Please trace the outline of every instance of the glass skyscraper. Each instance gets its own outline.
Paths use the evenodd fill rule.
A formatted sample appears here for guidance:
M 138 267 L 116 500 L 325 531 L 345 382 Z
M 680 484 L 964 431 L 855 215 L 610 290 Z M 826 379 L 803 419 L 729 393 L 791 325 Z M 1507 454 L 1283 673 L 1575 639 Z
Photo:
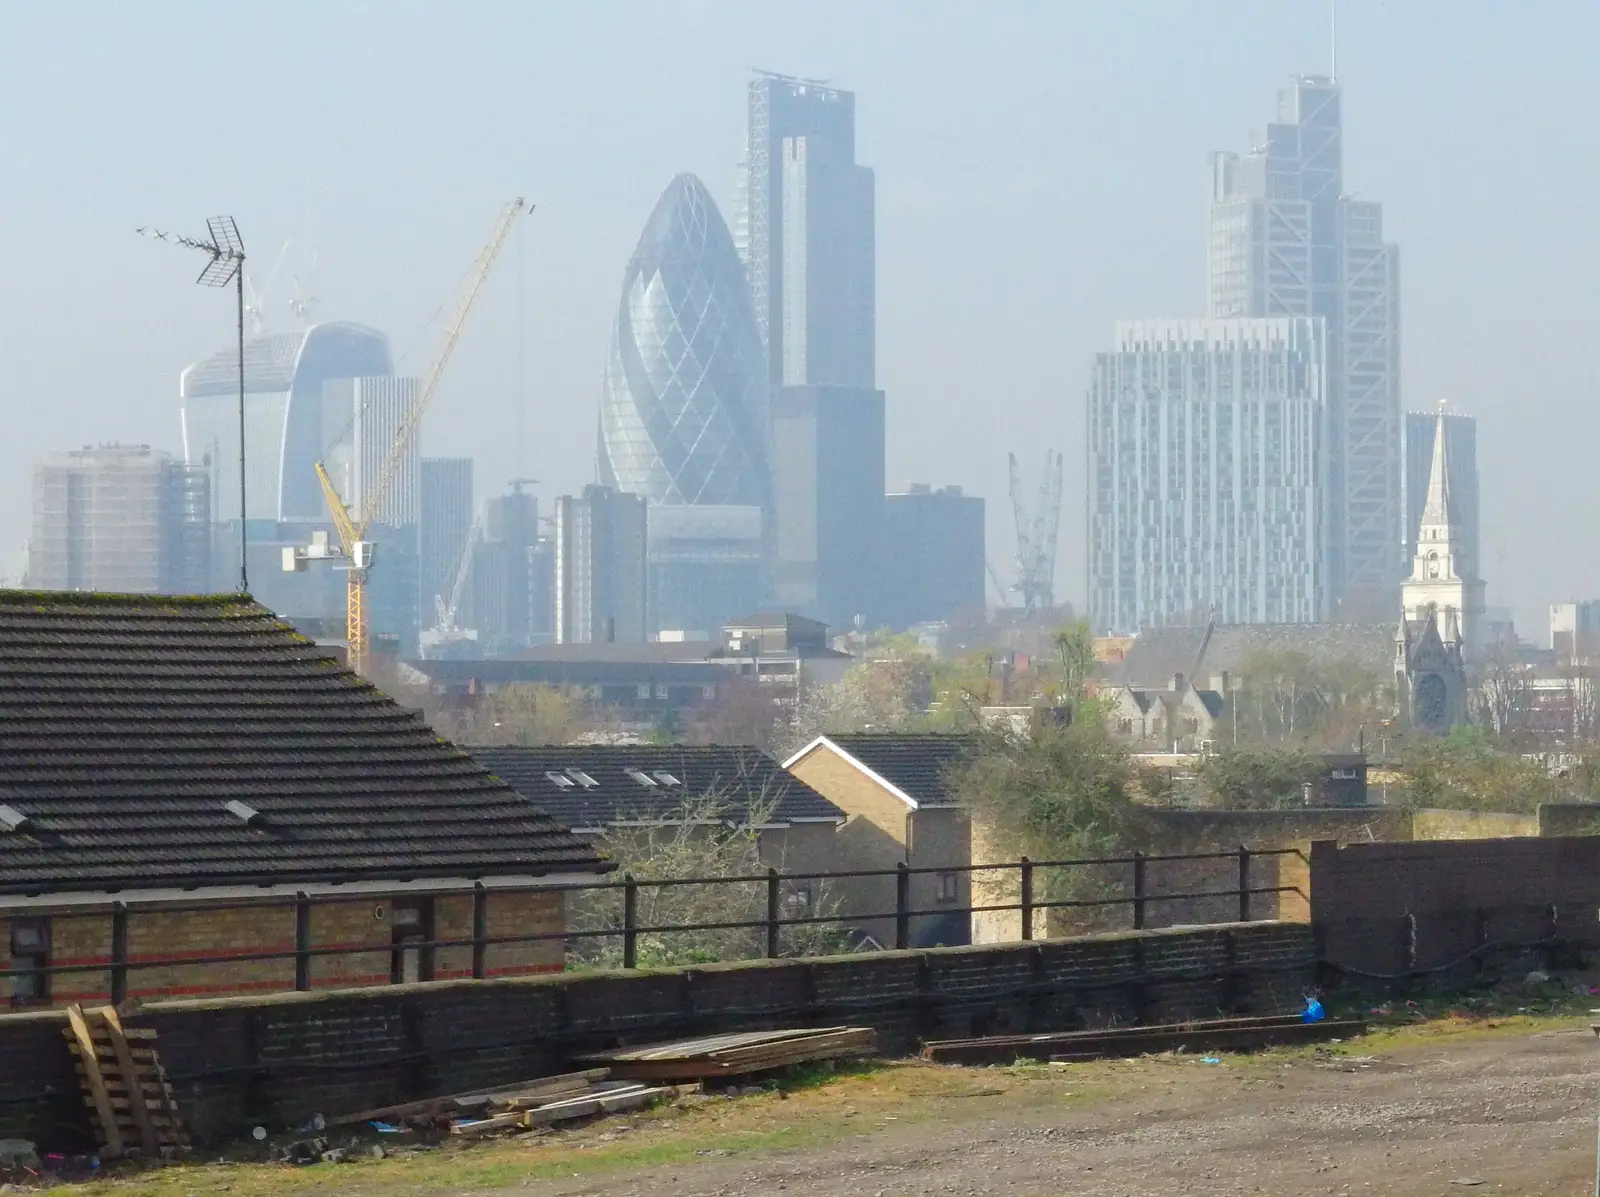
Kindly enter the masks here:
M 602 388 L 598 472 L 601 485 L 646 498 L 649 504 L 649 618 L 653 629 L 711 630 L 760 606 L 764 594 L 771 505 L 769 387 L 742 267 L 732 237 L 710 194 L 698 178 L 685 173 L 672 181 L 653 210 L 626 270 Z
M 855 161 L 855 96 L 818 82 L 762 73 L 749 84 L 748 137 L 738 228 L 758 327 L 764 343 L 768 379 L 773 383 L 774 601 L 782 607 L 845 628 L 857 618 L 881 619 L 884 597 L 880 574 L 884 493 L 885 398 L 875 387 L 875 217 L 873 172 Z
M 749 84 L 747 151 L 738 225 L 756 323 L 766 351 L 768 379 L 775 385 L 833 385 L 871 389 L 875 384 L 874 175 L 855 161 L 855 96 L 851 93 L 815 82 L 762 72 Z
M 1088 400 L 1089 611 L 1097 631 L 1122 634 L 1170 624 L 1311 622 L 1320 619 L 1323 607 L 1320 460 L 1326 376 L 1323 322 L 1316 319 L 1160 320 L 1118 323 L 1115 350 L 1095 357 Z
M 1280 92 L 1278 118 L 1247 152 L 1213 155 L 1208 266 L 1208 304 L 1210 317 L 1320 317 L 1326 329 L 1326 356 L 1325 519 L 1328 596 L 1335 603 L 1354 595 L 1387 601 L 1397 597 L 1402 531 L 1398 249 L 1383 239 L 1381 204 L 1349 198 L 1343 185 L 1341 92 L 1334 80 L 1315 76 L 1297 78 Z

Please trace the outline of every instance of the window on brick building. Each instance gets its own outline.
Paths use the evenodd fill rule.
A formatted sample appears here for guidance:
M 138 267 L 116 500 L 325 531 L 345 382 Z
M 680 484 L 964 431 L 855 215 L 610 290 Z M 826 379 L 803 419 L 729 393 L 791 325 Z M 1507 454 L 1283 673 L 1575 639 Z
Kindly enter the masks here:
M 936 874 L 937 888 L 937 901 L 942 903 L 955 902 L 959 897 L 959 874 L 953 871 L 942 871 Z
M 394 902 L 392 910 L 391 983 L 411 983 L 432 980 L 434 971 L 434 949 L 425 945 L 434 939 L 434 912 L 432 898 L 421 898 Z
M 15 921 L 10 924 L 10 941 L 9 968 L 13 973 L 10 980 L 13 1006 L 20 1006 L 47 1002 L 49 998 L 49 974 L 45 971 L 49 966 L 49 926 L 46 920 Z

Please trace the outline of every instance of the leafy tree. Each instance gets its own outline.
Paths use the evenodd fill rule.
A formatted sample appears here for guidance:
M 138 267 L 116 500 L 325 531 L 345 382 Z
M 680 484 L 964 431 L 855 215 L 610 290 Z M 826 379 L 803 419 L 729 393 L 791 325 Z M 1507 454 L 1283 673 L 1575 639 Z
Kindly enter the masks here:
M 463 744 L 506 744 L 529 745 L 568 743 L 585 732 L 594 730 L 605 723 L 591 712 L 586 696 L 574 689 L 533 683 L 512 683 L 482 696 L 474 708 L 455 720 L 454 739 Z
M 1322 763 L 1309 753 L 1285 748 L 1251 749 L 1227 748 L 1203 760 L 1197 770 L 1197 778 L 1206 805 L 1222 809 L 1265 810 L 1294 808 L 1303 805 L 1304 785 L 1319 778 L 1323 769 Z
M 1046 724 L 1021 743 L 993 734 L 985 734 L 978 749 L 954 768 L 948 782 L 952 792 L 984 826 L 992 843 L 1008 854 L 1044 859 L 1104 855 L 1127 842 L 1139 824 L 1135 768 L 1128 750 L 1110 734 L 1099 717 L 1081 717 L 1063 725 Z
M 1416 737 L 1404 743 L 1395 769 L 1404 777 L 1405 802 L 1412 807 L 1527 813 L 1535 811 L 1540 803 L 1573 798 L 1572 788 L 1565 780 L 1553 776 L 1542 758 L 1505 750 L 1479 727 L 1458 727 L 1442 738 Z
M 992 863 L 1026 856 L 1035 860 L 1079 860 L 1123 855 L 1142 839 L 1142 807 L 1134 800 L 1140 784 L 1130 753 L 1108 732 L 1098 707 L 1090 702 L 1068 724 L 1045 723 L 1021 742 L 986 732 L 977 751 L 951 770 L 949 782 L 953 793 L 969 808 L 976 833 L 988 844 Z M 1130 875 L 1125 865 L 1081 865 L 1038 870 L 1033 878 L 1036 899 L 1071 902 L 1117 902 L 1129 896 Z M 1048 921 L 1053 933 L 1094 931 L 1127 926 L 1127 909 L 1121 905 L 1055 908 Z M 975 895 L 1002 896 L 980 874 L 974 878 Z

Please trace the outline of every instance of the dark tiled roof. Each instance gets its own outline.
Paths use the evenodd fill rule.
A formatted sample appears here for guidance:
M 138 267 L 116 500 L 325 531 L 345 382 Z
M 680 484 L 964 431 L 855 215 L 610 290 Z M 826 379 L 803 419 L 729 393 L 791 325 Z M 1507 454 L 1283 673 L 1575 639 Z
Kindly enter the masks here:
M 767 755 L 754 748 L 731 746 L 492 746 L 471 748 L 474 758 L 538 806 L 573 828 L 596 828 L 620 821 L 660 819 L 681 810 L 685 802 L 716 795 L 724 819 L 745 822 L 752 808 L 771 807 L 769 822 L 786 823 L 798 820 L 845 820 L 843 812 Z M 593 786 L 583 784 L 583 776 L 593 780 Z
M 244 596 L 176 597 L 0 591 L 0 800 L 30 820 L 20 831 L 0 831 L 0 893 L 88 889 L 535 874 L 595 870 L 601 863 L 593 849 L 266 609 Z M 234 800 L 262 814 L 251 826 L 224 808 Z
M 1164 689 L 1170 685 L 1175 674 L 1183 674 L 1188 682 L 1203 689 L 1224 672 L 1239 676 L 1252 655 L 1291 652 L 1302 654 L 1319 664 L 1351 659 L 1384 679 L 1391 669 L 1397 623 L 1363 624 L 1323 623 L 1309 624 L 1214 625 L 1210 627 L 1178 627 L 1145 629 L 1135 638 L 1122 662 L 1108 668 L 1113 682 L 1144 688 Z
M 966 752 L 975 746 L 976 738 L 964 735 L 931 733 L 843 733 L 826 735 L 826 739 L 922 806 L 944 806 L 957 804 L 946 783 L 947 770 Z

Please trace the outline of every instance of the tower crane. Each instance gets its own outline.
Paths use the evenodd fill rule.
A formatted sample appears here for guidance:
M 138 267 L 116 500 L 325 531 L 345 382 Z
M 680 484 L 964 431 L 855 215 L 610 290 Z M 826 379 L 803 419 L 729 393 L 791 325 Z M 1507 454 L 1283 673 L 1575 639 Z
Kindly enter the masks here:
M 360 510 L 353 513 L 338 491 L 323 460 L 314 466 L 340 543 L 331 545 L 325 538 L 315 539 L 308 548 L 291 547 L 284 550 L 284 570 L 303 570 L 311 559 L 332 558 L 346 561 L 346 625 L 349 665 L 360 673 L 367 665 L 368 637 L 365 589 L 374 558 L 375 545 L 366 535 L 381 511 L 392 483 L 400 473 L 408 451 L 458 341 L 476 299 L 506 243 L 516 218 L 528 207 L 520 196 L 505 205 L 497 218 L 489 238 L 480 251 L 464 283 L 434 359 L 420 381 L 414 401 L 402 419 L 372 486 L 361 489 Z
M 1061 453 L 1047 450 L 1042 480 L 1032 512 L 1028 511 L 1020 467 L 1015 454 L 1009 455 L 1010 495 L 1016 525 L 1018 582 L 1015 589 L 1022 596 L 1025 611 L 1032 612 L 1054 606 L 1053 588 L 1063 481 L 1063 458 Z

